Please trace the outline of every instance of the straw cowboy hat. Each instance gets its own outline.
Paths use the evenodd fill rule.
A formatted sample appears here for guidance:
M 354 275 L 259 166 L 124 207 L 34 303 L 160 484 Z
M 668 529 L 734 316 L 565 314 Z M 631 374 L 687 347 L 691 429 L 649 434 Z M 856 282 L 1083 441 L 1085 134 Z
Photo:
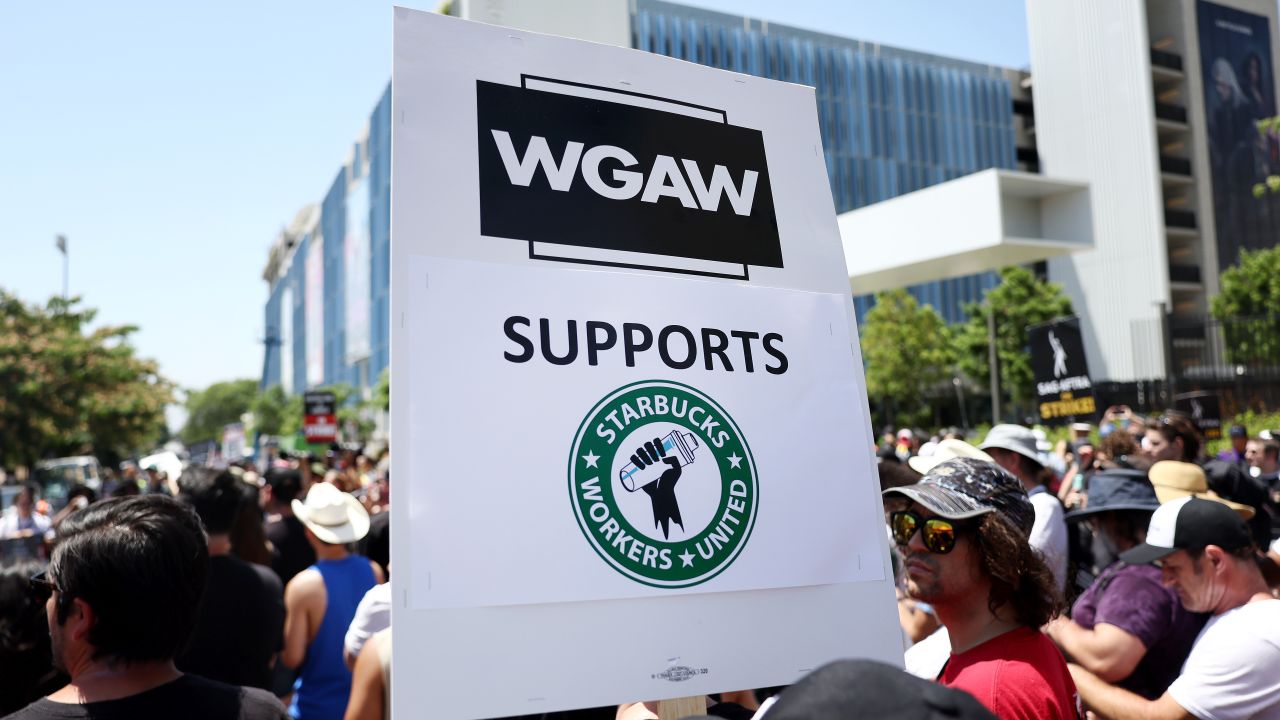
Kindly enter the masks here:
M 304 502 L 295 499 L 290 503 L 295 515 L 321 542 L 334 545 L 350 543 L 362 539 L 367 533 L 371 524 L 368 513 L 356 498 L 329 483 L 320 482 L 312 485 Z
M 1185 497 L 1192 496 L 1215 501 L 1226 505 L 1234 510 L 1245 520 L 1251 519 L 1255 513 L 1254 508 L 1223 498 L 1208 488 L 1207 479 L 1203 469 L 1192 463 L 1166 460 L 1157 462 L 1151 466 L 1148 475 L 1158 498 L 1162 504 Z
M 958 458 L 971 458 L 991 462 L 995 462 L 987 453 L 962 440 L 956 439 L 945 439 L 937 443 L 931 454 L 912 456 L 907 460 L 911 468 L 922 475 L 926 475 L 936 466 L 944 462 Z

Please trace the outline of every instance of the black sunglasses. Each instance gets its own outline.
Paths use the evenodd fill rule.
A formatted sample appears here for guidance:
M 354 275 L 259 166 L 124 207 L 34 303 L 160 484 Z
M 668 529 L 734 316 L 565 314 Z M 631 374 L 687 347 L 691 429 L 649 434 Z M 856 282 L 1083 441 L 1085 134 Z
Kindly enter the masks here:
M 931 553 L 946 554 L 952 551 L 956 544 L 958 525 L 952 521 L 939 517 L 924 518 L 912 510 L 890 512 L 890 526 L 895 543 L 906 546 L 919 529 L 922 533 L 922 542 Z
M 58 588 L 49 578 L 45 570 L 29 578 L 29 586 L 34 595 L 42 602 L 47 601 Z

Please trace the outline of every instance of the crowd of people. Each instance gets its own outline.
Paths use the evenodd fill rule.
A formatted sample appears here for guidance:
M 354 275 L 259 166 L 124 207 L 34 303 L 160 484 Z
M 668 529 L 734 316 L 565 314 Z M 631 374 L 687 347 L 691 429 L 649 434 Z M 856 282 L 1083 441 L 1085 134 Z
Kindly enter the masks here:
M 707 714 L 724 718 L 912 717 L 1280 719 L 1280 479 L 1276 437 L 1230 428 L 1231 447 L 1210 458 L 1192 419 L 1172 411 L 1150 419 L 1116 407 L 1099 426 L 1073 425 L 1073 439 L 1051 446 L 1039 430 L 999 424 L 973 444 L 957 433 L 888 432 L 877 451 L 907 672 L 868 661 L 841 661 L 820 669 L 791 686 L 712 695 Z M 38 542 L 37 552 L 0 559 L 0 712 L 14 718 L 129 717 L 360 719 L 388 717 L 390 680 L 389 483 L 387 458 L 342 451 L 323 458 L 274 459 L 265 467 L 189 467 L 174 479 L 124 468 L 102 498 L 78 488 L 59 512 L 42 506 L 37 487 L 22 487 L 0 520 L 0 535 Z M 562 714 L 635 720 L 657 716 L 652 702 Z
M 102 499 L 91 488 L 75 487 L 58 513 L 46 505 L 37 485 L 21 486 L 0 523 L 0 715 L 16 718 L 325 718 L 385 718 L 389 642 L 378 634 L 389 628 L 389 457 L 339 450 L 320 456 L 269 459 L 262 471 L 248 462 L 217 468 L 192 465 L 175 478 L 127 464 L 104 479 Z M 354 687 L 351 667 L 371 665 L 378 673 L 357 672 Z

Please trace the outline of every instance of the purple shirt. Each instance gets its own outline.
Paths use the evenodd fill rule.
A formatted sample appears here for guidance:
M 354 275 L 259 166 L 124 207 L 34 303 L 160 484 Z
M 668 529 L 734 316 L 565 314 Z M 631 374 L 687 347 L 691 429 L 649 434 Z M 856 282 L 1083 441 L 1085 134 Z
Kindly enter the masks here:
M 1098 623 L 1111 624 L 1137 637 L 1148 650 L 1130 675 L 1116 684 L 1149 699 L 1158 699 L 1180 673 L 1181 668 L 1208 616 L 1189 612 L 1184 608 L 1173 590 L 1161 584 L 1161 570 L 1151 565 L 1129 565 L 1119 561 L 1107 567 L 1094 583 L 1081 594 L 1073 607 L 1072 620 L 1083 628 L 1091 629 Z

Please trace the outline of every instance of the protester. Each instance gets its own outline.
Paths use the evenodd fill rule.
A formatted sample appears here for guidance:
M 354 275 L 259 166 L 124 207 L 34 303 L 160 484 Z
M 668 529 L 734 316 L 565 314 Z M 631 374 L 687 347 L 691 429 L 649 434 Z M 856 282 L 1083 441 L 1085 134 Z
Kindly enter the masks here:
M 1186 611 L 1173 590 L 1162 585 L 1160 569 L 1150 564 L 1133 565 L 1117 559 L 1087 588 L 1074 605 L 1071 618 L 1058 617 L 1044 629 L 1071 661 L 1078 663 L 1103 680 L 1150 699 L 1158 698 L 1175 678 L 1207 617 Z M 1092 478 L 1088 508 L 1067 514 L 1068 521 L 1089 523 L 1115 556 L 1143 543 L 1151 514 L 1160 506 L 1153 487 L 1141 471 L 1116 469 L 1104 471 Z
M 298 470 L 269 471 L 264 478 L 264 483 L 260 490 L 260 499 L 263 510 L 267 513 L 264 530 L 267 539 L 273 548 L 272 569 L 276 572 L 282 583 L 286 584 L 300 572 L 313 564 L 316 558 L 315 552 L 307 539 L 304 526 L 294 515 L 291 503 L 301 495 L 303 487 L 301 474 Z
M 1280 473 L 1280 443 L 1259 437 L 1250 439 L 1246 446 L 1246 460 L 1251 469 L 1250 474 L 1260 479 L 1272 477 Z
M 46 515 L 37 511 L 36 500 L 38 493 L 33 485 L 25 485 L 16 495 L 11 505 L 0 518 L 0 538 L 44 537 L 51 527 L 51 519 Z
M 363 646 L 354 665 L 353 672 L 352 690 L 344 720 L 385 720 L 390 717 L 391 646 L 392 642 L 390 630 L 384 629 L 372 635 Z
M 60 542 L 55 548 L 48 571 L 32 578 L 32 588 L 41 592 L 49 619 L 54 664 L 71 678 L 69 684 L 8 717 L 14 720 L 41 720 L 47 718 L 181 718 L 195 720 L 260 720 L 284 718 L 284 708 L 268 692 L 232 686 L 178 671 L 173 662 L 194 627 L 206 577 L 208 554 L 201 522 L 189 508 L 164 495 L 145 495 L 100 502 L 67 518 L 59 528 Z
M 1167 412 L 1147 426 L 1142 446 L 1143 452 L 1153 463 L 1168 460 L 1174 460 L 1191 463 L 1196 460 L 1201 444 L 1200 436 L 1190 418 L 1176 412 Z
M 343 661 L 343 641 L 359 602 L 367 591 L 382 580 L 380 571 L 374 563 L 347 550 L 346 545 L 364 537 L 369 527 L 369 515 L 355 498 L 328 483 L 312 485 L 304 503 L 295 499 L 292 503 L 293 512 L 305 526 L 306 536 L 316 554 L 317 562 L 290 580 L 285 590 L 286 618 L 282 659 L 286 666 L 300 669 L 289 710 L 291 717 L 306 720 L 337 720 L 343 717 L 351 690 L 351 673 Z
M 204 595 L 190 644 L 177 660 L 178 669 L 231 684 L 270 689 L 274 660 L 281 647 L 284 621 L 283 588 L 278 578 L 269 568 L 247 562 L 233 554 L 232 529 L 244 507 L 257 508 L 251 497 L 247 496 L 242 482 L 228 472 L 192 466 L 183 472 L 179 480 L 181 499 L 194 507 L 206 529 L 209 555 L 208 576 Z
M 1227 433 L 1231 443 L 1230 447 L 1219 452 L 1217 458 L 1245 469 L 1249 466 L 1246 457 L 1246 451 L 1249 436 L 1246 427 L 1238 424 L 1233 424 Z
M 1258 544 L 1263 547 L 1270 539 L 1270 517 L 1266 509 L 1268 498 L 1267 490 L 1236 462 L 1217 459 L 1203 461 L 1203 468 L 1208 486 L 1220 497 L 1249 507 L 1253 510 L 1247 519 Z M 1202 438 L 1190 418 L 1181 413 L 1168 411 L 1149 427 L 1144 444 L 1144 449 L 1153 461 L 1178 460 L 1187 463 L 1195 463 L 1199 458 Z M 1160 485 L 1153 476 L 1152 484 Z M 1246 442 L 1240 442 L 1242 452 Z
M 960 458 L 936 466 L 916 485 L 887 490 L 884 495 L 906 497 L 910 502 L 908 509 L 891 512 L 890 520 L 895 540 L 904 552 L 908 595 L 931 604 L 948 632 L 952 651 L 937 679 L 943 684 L 970 692 L 984 705 L 1001 718 L 1076 718 L 1075 691 L 1061 654 L 1039 630 L 1057 611 L 1061 599 L 1050 570 L 1027 540 L 1035 521 L 1035 511 L 1021 482 L 994 464 L 971 458 Z
M 391 583 L 387 582 L 375 586 L 366 592 L 356 608 L 355 614 L 344 636 L 343 651 L 344 660 L 348 667 L 353 667 L 364 645 L 373 634 L 390 627 L 391 615 Z
M 1177 679 L 1160 698 L 1150 700 L 1104 681 L 1078 664 L 1069 666 L 1085 704 L 1100 716 L 1117 720 L 1144 718 L 1280 718 L 1280 601 L 1271 596 L 1255 561 L 1256 548 L 1245 522 L 1224 504 L 1192 496 L 1163 504 L 1152 516 L 1145 542 L 1120 556 L 1132 566 L 1160 561 L 1164 582 L 1174 588 L 1186 609 L 1213 615 L 1196 641 Z
M 8 714 L 65 685 L 67 678 L 56 671 L 53 666 L 49 632 L 44 604 L 31 592 L 28 579 L 42 570 L 41 564 L 33 560 L 17 562 L 0 570 L 0 713 Z
M 1043 465 L 1039 457 L 1036 437 L 1030 429 L 1012 424 L 1001 424 L 993 427 L 979 448 L 989 454 L 996 463 L 1019 480 L 1026 491 L 1035 510 L 1035 522 L 1030 535 L 1030 544 L 1042 553 L 1053 575 L 1057 588 L 1061 591 L 1066 587 L 1068 550 L 1068 536 L 1061 502 L 1045 488 L 1042 475 Z

